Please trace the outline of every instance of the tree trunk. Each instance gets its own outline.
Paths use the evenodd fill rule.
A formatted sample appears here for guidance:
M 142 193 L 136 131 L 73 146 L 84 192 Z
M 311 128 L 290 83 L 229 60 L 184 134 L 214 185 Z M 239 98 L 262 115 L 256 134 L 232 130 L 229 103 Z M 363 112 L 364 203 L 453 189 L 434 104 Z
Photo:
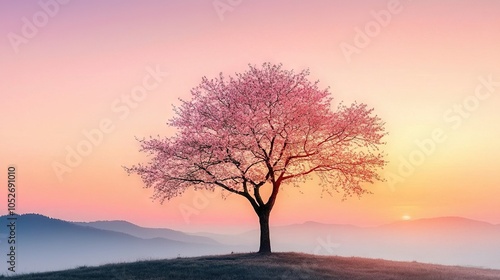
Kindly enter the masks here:
M 260 244 L 259 253 L 271 253 L 270 231 L 269 226 L 269 222 L 270 210 L 260 210 L 258 214 L 260 226 Z

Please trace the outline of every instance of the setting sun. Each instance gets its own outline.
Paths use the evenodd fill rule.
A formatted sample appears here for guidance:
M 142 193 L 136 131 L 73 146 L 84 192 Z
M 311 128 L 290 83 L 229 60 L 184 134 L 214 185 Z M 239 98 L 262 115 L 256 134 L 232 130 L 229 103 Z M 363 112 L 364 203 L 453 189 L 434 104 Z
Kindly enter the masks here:
M 402 218 L 402 220 L 406 221 L 411 220 L 411 216 L 409 215 L 403 215 Z

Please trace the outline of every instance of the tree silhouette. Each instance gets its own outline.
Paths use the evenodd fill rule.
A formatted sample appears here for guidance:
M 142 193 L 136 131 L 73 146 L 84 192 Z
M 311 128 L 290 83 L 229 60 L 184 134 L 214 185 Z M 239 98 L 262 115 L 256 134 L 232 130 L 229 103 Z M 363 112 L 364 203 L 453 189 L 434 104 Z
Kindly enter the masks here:
M 327 192 L 343 190 L 344 196 L 361 195 L 367 191 L 361 184 L 383 179 L 376 172 L 386 164 L 379 146 L 386 144 L 380 140 L 385 134 L 383 121 L 363 104 L 339 105 L 335 111 L 331 109 L 331 98 L 328 89 L 319 90 L 316 82 L 312 83 L 307 78 L 309 71 L 305 70 L 299 73 L 282 69 L 281 65 L 266 63 L 260 68 L 251 65 L 248 71 L 226 78 L 222 73 L 215 79 L 202 78 L 200 85 L 192 89 L 192 99 L 188 101 L 181 100 L 182 105 L 174 109 L 176 116 L 168 123 L 177 129 L 177 135 L 166 138 L 151 138 L 141 140 L 141 151 L 150 154 L 150 162 L 125 169 L 130 173 L 138 173 L 147 187 L 154 189 L 154 198 L 163 201 L 180 195 L 189 188 L 214 190 L 220 188 L 246 198 L 252 206 L 259 218 L 260 228 L 260 253 L 271 252 L 269 217 L 281 188 L 291 183 L 298 184 L 313 174 L 320 178 L 320 184 Z M 263 186 L 270 186 L 272 190 L 267 198 L 260 194 Z

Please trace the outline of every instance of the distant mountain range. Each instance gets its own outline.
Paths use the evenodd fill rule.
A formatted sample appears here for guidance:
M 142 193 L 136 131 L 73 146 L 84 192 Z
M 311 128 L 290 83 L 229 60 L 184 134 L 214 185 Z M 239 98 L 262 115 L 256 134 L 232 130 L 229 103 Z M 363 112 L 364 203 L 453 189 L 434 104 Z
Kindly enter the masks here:
M 272 247 L 274 251 L 287 252 L 291 251 L 325 255 L 354 256 L 392 260 L 411 261 L 451 265 L 473 266 L 500 269 L 500 225 L 496 225 L 458 217 L 443 217 L 439 218 L 425 219 L 398 222 L 374 227 L 360 227 L 349 225 L 324 224 L 313 222 L 271 228 Z M 238 235 L 223 235 L 204 233 L 197 233 L 202 235 L 226 244 L 241 245 L 258 244 L 259 232 L 255 230 Z
M 76 223 L 50 218 L 35 214 L 18 215 L 17 226 L 17 264 L 18 272 L 48 271 L 92 265 L 149 259 L 181 257 L 256 251 L 258 247 L 259 234 L 257 230 L 235 235 L 226 235 L 207 233 L 189 234 L 169 229 L 140 227 L 125 221 L 103 221 L 84 223 Z M 374 227 L 359 227 L 348 225 L 324 224 L 313 222 L 271 228 L 272 247 L 274 251 L 292 251 L 324 255 L 353 256 L 456 265 L 485 267 L 500 269 L 500 225 L 496 225 L 457 217 L 444 217 L 400 222 Z M 3 215 L 0 220 L 0 253 L 4 255 L 8 252 L 7 235 L 7 217 Z M 1 265 L 0 270 L 4 275 L 7 271 L 7 265 Z
M 163 238 L 175 241 L 186 242 L 191 243 L 215 245 L 220 245 L 220 243 L 214 240 L 207 237 L 193 235 L 184 233 L 184 232 L 163 228 L 147 228 L 141 227 L 126 221 L 97 221 L 95 222 L 78 222 L 72 223 L 77 225 L 112 231 L 124 233 L 132 236 L 145 239 L 158 238 Z
M 132 261 L 147 259 L 169 258 L 210 254 L 228 253 L 231 249 L 227 246 L 218 243 L 205 237 L 192 236 L 174 231 L 141 228 L 132 224 L 121 222 L 101 222 L 84 224 L 80 223 L 72 223 L 35 214 L 18 215 L 16 240 L 17 272 L 37 272 L 57 270 L 87 265 L 98 265 L 109 263 Z M 8 234 L 6 225 L 8 224 L 6 216 L 1 216 L 0 221 L 0 253 L 5 256 L 8 248 L 7 240 Z M 7 273 L 7 264 L 0 266 L 1 273 Z M 162 237 L 171 235 L 172 239 Z M 140 237 L 141 232 L 145 237 Z

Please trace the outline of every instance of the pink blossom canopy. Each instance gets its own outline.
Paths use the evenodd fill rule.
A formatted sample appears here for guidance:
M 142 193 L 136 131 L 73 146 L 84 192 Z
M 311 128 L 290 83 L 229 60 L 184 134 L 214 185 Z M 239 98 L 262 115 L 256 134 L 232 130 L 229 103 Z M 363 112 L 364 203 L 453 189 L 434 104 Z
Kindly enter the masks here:
M 300 183 L 303 179 L 315 174 L 321 179 L 322 186 L 326 191 L 343 190 L 345 195 L 360 195 L 366 191 L 361 184 L 383 179 L 376 172 L 386 164 L 379 148 L 383 143 L 381 139 L 385 134 L 382 121 L 365 104 L 340 105 L 332 111 L 331 96 L 328 89 L 318 90 L 318 82 L 312 83 L 306 78 L 310 73 L 306 70 L 299 73 L 282 69 L 281 65 L 266 63 L 260 68 L 253 66 L 246 72 L 227 77 L 221 73 L 218 78 L 212 79 L 203 78 L 199 86 L 191 90 L 192 99 L 175 108 L 176 115 L 168 124 L 178 129 L 175 136 L 164 138 L 150 138 L 141 141 L 142 150 L 150 154 L 150 163 L 137 165 L 127 169 L 131 173 L 139 173 L 146 186 L 155 189 L 155 197 L 164 200 L 180 195 L 189 187 L 214 189 L 218 187 L 247 197 L 254 207 L 265 204 L 258 192 L 262 185 L 269 183 L 278 188 L 288 182 Z

